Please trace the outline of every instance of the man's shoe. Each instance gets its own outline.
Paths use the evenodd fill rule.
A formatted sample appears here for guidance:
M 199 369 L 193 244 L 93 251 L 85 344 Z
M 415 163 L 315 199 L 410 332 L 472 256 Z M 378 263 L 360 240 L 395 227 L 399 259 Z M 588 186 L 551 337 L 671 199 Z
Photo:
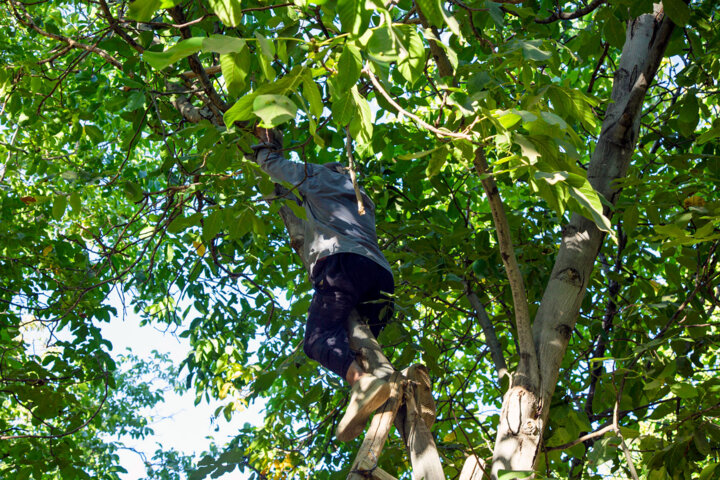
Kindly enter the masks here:
M 370 374 L 365 374 L 358 379 L 351 389 L 351 394 L 348 406 L 345 414 L 339 423 L 336 435 L 339 440 L 344 442 L 348 442 L 356 438 L 362 433 L 371 414 L 378 408 L 388 400 L 391 391 L 390 384 L 385 380 L 374 376 Z

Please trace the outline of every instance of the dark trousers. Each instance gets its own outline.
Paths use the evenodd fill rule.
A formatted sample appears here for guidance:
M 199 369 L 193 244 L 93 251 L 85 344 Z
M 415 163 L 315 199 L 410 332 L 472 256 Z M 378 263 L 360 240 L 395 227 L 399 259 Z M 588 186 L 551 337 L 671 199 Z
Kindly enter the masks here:
M 373 334 L 377 337 L 393 314 L 393 302 L 386 294 L 392 294 L 394 290 L 393 276 L 390 272 L 373 261 L 363 256 L 350 253 L 340 253 L 323 258 L 315 265 L 311 279 L 315 290 L 309 310 L 304 340 L 304 352 L 309 357 L 345 379 L 348 368 L 355 358 L 355 354 L 350 350 L 346 322 L 352 310 L 356 309 L 362 318 L 366 319 Z

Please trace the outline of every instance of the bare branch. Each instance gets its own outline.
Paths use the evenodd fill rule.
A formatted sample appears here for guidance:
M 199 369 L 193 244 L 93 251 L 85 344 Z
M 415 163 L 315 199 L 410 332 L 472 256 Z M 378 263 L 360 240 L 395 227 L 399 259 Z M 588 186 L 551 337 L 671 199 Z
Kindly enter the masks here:
M 559 450 L 563 450 L 571 448 L 576 445 L 595 438 L 600 437 L 609 432 L 614 431 L 614 424 L 609 424 L 593 432 L 587 434 L 577 439 L 567 443 L 558 446 L 548 447 L 545 449 L 548 451 Z
M 509 374 L 505 358 L 504 357 L 501 346 L 496 335 L 494 327 L 487 314 L 484 306 L 480 301 L 476 293 L 471 288 L 467 287 L 467 296 L 471 305 L 475 311 L 476 317 L 480 324 L 484 334 L 486 343 L 490 351 L 492 359 L 495 365 L 499 380 Z
M 567 20 L 576 19 L 588 14 L 602 5 L 607 2 L 605 0 L 595 0 L 583 8 L 581 8 L 574 12 L 565 12 L 559 9 L 548 17 L 540 19 L 535 19 L 535 23 L 546 24 L 561 20 Z
M 516 377 L 523 376 L 529 377 L 523 383 L 528 382 L 525 386 L 535 390 L 539 385 L 539 374 L 537 358 L 532 335 L 527 298 L 523 278 L 518 265 L 510 233 L 510 229 L 496 183 L 489 170 L 483 147 L 478 147 L 475 152 L 474 163 L 476 171 L 480 178 L 489 201 L 498 239 L 498 245 L 511 288 L 515 310 L 515 318 L 520 359 Z M 517 385 L 517 381 L 512 382 Z

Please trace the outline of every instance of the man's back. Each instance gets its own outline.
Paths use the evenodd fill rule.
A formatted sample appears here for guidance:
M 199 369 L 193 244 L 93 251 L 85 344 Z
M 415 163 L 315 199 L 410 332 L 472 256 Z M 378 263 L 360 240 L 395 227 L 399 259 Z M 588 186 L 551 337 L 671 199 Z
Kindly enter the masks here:
M 272 178 L 291 184 L 301 196 L 307 216 L 305 250 L 312 269 L 318 259 L 338 253 L 354 253 L 370 258 L 384 268 L 391 272 L 390 266 L 378 247 L 375 226 L 375 206 L 365 192 L 361 190 L 365 212 L 364 216 L 359 214 L 355 190 L 349 176 L 317 164 L 304 164 L 288 160 L 278 152 L 267 149 L 258 151 L 257 162 Z

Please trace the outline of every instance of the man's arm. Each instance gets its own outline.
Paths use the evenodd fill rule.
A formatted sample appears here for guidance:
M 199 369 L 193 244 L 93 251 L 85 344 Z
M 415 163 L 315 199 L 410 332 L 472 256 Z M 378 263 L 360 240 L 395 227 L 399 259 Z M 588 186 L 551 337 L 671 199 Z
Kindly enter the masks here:
M 282 134 L 276 130 L 256 127 L 255 132 L 256 136 L 260 139 L 261 143 L 252 147 L 256 154 L 255 159 L 259 166 L 275 180 L 289 183 L 293 185 L 301 185 L 306 179 L 311 172 L 312 165 L 302 164 L 288 160 L 279 152 L 283 147 Z

